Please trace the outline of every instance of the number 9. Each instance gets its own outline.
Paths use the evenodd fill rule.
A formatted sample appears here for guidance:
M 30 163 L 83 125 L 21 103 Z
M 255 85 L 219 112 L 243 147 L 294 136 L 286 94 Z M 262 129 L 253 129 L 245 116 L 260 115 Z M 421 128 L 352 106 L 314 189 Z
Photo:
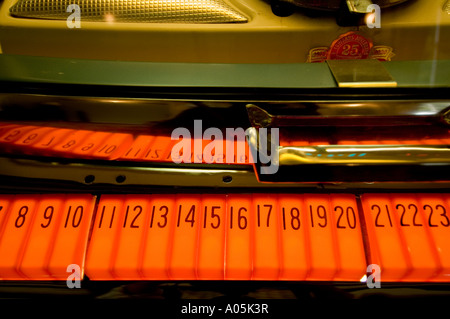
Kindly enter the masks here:
M 45 226 L 42 222 L 41 224 L 42 229 L 43 228 L 47 228 L 50 224 L 53 216 L 54 210 L 53 206 L 49 206 L 45 209 L 44 214 L 44 218 L 49 221 L 47 223 Z

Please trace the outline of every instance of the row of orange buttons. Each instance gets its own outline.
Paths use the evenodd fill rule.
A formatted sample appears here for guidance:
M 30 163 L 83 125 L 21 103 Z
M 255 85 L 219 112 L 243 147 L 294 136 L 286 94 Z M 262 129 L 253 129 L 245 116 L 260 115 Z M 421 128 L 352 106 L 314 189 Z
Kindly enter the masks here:
M 48 156 L 57 156 L 71 158 L 96 159 L 109 160 L 132 161 L 172 162 L 172 148 L 179 140 L 172 140 L 170 136 L 148 135 L 140 135 L 134 138 L 132 134 L 60 128 L 1 124 L 0 129 L 0 149 L 7 152 L 18 152 L 29 155 Z M 211 145 L 212 151 L 209 159 L 203 152 L 206 146 L 212 142 L 207 140 L 201 141 L 201 148 L 195 147 L 195 139 L 191 139 L 191 152 L 190 159 L 192 163 L 214 162 L 219 163 L 230 163 L 230 159 L 226 156 L 227 146 L 226 139 L 221 146 L 221 151 Z M 232 158 L 233 164 L 249 164 L 249 151 L 247 143 L 243 139 L 232 142 L 234 148 Z M 179 160 L 182 154 L 176 156 L 175 160 Z
M 370 194 L 362 195 L 362 212 L 360 212 L 354 195 L 337 194 L 327 195 L 309 194 L 179 195 L 102 195 L 93 218 L 95 197 L 88 195 L 0 195 L 0 278 L 7 280 L 29 279 L 33 280 L 66 279 L 68 265 L 78 264 L 90 279 L 97 280 L 289 280 L 358 281 L 364 276 L 368 264 L 378 264 L 381 268 L 381 279 L 386 281 L 450 282 L 450 196 L 446 194 L 400 194 L 396 195 Z M 365 227 L 361 227 L 360 213 L 364 215 Z

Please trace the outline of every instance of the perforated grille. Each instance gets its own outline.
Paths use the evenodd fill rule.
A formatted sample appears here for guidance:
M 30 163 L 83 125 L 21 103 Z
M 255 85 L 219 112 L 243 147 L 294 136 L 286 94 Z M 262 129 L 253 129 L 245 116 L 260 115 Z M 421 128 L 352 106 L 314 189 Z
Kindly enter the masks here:
M 218 23 L 247 22 L 247 18 L 229 5 L 221 0 L 19 0 L 10 10 L 11 15 L 15 17 L 66 20 L 73 11 L 66 12 L 69 5 L 74 4 L 79 5 L 81 11 L 80 20 L 85 21 L 145 22 L 158 23 Z

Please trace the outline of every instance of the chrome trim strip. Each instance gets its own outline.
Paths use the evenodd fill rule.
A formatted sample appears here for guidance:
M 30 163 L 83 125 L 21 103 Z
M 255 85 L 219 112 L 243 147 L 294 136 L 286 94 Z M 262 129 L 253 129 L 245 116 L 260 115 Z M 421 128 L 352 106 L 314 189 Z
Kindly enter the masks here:
M 337 164 L 341 165 L 346 164 L 360 164 L 364 165 L 371 164 L 412 164 L 431 165 L 450 164 L 450 147 L 446 145 L 347 145 L 326 145 L 322 146 L 317 146 L 297 147 L 293 146 L 285 147 L 280 147 L 279 152 L 280 159 L 279 160 L 280 165 Z
M 436 121 L 450 122 L 450 101 L 431 101 L 331 101 L 320 102 L 309 101 L 293 103 L 266 103 L 259 105 L 251 104 L 247 104 L 247 110 L 251 124 L 255 127 L 270 127 L 316 125 L 329 125 L 331 124 L 340 126 L 351 125 L 367 125 L 368 123 L 362 121 L 370 121 L 370 125 L 410 125 L 421 120 L 428 121 L 431 117 Z M 277 112 L 278 114 L 271 113 Z

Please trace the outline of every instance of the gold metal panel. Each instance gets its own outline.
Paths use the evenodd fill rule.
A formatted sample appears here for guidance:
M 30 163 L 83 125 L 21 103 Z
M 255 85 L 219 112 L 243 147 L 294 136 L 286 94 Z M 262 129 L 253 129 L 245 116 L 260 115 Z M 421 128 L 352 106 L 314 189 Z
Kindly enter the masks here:
M 397 83 L 388 72 L 380 61 L 373 59 L 366 59 L 364 60 L 327 60 L 327 63 L 339 87 L 396 87 Z
M 296 63 L 304 63 L 312 49 L 320 47 L 330 47 L 333 41 L 349 31 L 356 31 L 356 27 L 339 27 L 334 16 L 328 14 L 318 17 L 309 16 L 299 9 L 289 17 L 280 18 L 274 15 L 268 1 L 256 0 L 222 0 L 242 13 L 248 19 L 248 23 L 191 23 L 187 24 L 175 23 L 136 23 L 126 22 L 102 23 L 86 21 L 81 15 L 81 29 L 68 28 L 66 20 L 26 19 L 11 17 L 10 10 L 18 0 L 4 0 L 0 10 L 0 41 L 4 54 L 48 57 L 56 57 L 118 61 L 136 61 L 198 63 L 247 63 L 251 64 Z M 382 29 L 371 29 L 366 26 L 357 27 L 358 33 L 373 42 L 372 57 L 395 61 L 450 60 L 450 16 L 442 10 L 445 0 L 408 1 L 401 5 L 382 10 Z M 439 42 L 434 42 L 439 32 Z
M 364 13 L 368 12 L 367 10 L 368 6 L 373 4 L 374 3 L 370 0 L 348 0 L 346 1 L 350 12 L 357 13 Z

